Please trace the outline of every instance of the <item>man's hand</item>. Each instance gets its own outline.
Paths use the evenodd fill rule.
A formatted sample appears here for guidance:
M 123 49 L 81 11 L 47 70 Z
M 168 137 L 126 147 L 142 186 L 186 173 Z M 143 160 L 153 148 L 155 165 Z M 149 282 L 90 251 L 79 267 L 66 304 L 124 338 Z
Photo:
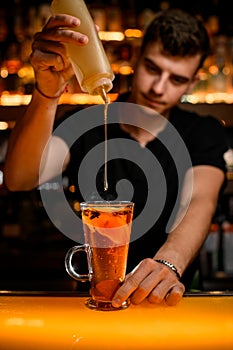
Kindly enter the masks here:
M 67 43 L 78 46 L 86 45 L 88 41 L 88 37 L 74 30 L 72 30 L 80 25 L 80 21 L 78 18 L 71 16 L 62 14 L 62 15 L 51 16 L 41 32 L 35 34 L 32 46 L 32 53 L 30 57 L 30 60 L 35 72 L 36 79 L 38 87 L 45 95 L 52 97 L 61 95 L 70 79 L 74 75 L 65 44 Z
M 185 291 L 185 287 L 178 279 L 175 273 L 166 266 L 159 263 L 152 259 L 148 258 L 142 261 L 132 272 L 127 275 L 125 281 L 116 293 L 112 301 L 112 305 L 115 307 L 119 307 L 128 298 L 130 298 L 132 304 L 138 304 L 147 299 L 150 303 L 159 304 L 164 300 L 170 306 L 177 304 L 181 299 Z

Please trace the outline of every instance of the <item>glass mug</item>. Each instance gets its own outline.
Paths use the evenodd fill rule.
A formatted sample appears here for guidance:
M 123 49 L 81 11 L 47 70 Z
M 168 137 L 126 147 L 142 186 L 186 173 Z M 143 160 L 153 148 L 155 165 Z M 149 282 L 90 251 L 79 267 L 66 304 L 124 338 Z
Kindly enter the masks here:
M 123 309 L 129 307 L 129 300 L 125 301 L 118 309 L 112 306 L 111 301 L 116 291 L 122 284 L 125 277 L 132 222 L 133 215 L 134 203 L 127 201 L 95 201 L 91 202 L 84 202 L 80 204 L 82 216 L 83 227 L 85 240 L 85 244 L 72 247 L 67 253 L 65 260 L 65 267 L 70 276 L 77 280 L 81 281 L 90 280 L 90 293 L 91 297 L 85 303 L 90 309 L 107 311 Z M 78 274 L 74 269 L 72 263 L 72 258 L 74 254 L 84 250 L 87 256 L 89 274 Z

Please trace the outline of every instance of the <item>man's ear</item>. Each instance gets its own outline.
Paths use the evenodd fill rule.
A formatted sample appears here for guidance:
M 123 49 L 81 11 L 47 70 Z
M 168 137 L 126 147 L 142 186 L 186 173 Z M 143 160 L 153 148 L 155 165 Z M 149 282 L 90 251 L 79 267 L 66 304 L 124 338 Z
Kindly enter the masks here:
M 187 94 L 193 93 L 192 92 L 194 88 L 200 80 L 199 74 L 196 74 L 193 79 L 186 91 L 186 95 Z

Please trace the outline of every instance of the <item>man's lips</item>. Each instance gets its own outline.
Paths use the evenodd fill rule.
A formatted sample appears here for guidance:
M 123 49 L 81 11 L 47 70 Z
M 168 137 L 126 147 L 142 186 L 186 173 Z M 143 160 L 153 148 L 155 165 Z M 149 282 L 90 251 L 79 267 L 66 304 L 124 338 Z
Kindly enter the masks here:
M 148 107 L 163 107 L 165 106 L 165 102 L 162 101 L 154 98 L 151 98 L 147 96 L 144 95 L 142 96 L 145 103 Z

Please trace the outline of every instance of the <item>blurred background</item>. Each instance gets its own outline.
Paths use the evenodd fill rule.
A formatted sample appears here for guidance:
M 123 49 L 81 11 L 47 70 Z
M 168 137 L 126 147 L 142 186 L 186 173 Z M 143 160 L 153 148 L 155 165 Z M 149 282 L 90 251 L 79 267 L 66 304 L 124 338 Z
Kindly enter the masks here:
M 180 102 L 182 108 L 196 111 L 203 115 L 212 114 L 224 124 L 229 144 L 229 150 L 226 155 L 228 170 L 227 176 L 228 182 L 222 199 L 219 204 L 210 229 L 210 234 L 201 252 L 201 270 L 197 279 L 202 290 L 233 290 L 233 136 L 233 27 L 232 14 L 229 1 L 223 0 L 188 1 L 182 0 L 173 1 L 143 0 L 103 0 L 93 1 L 87 0 L 86 3 L 95 21 L 99 25 L 101 38 L 115 75 L 114 86 L 110 94 L 111 101 L 115 100 L 119 93 L 129 90 L 135 60 L 145 27 L 159 10 L 174 7 L 184 9 L 202 18 L 210 35 L 212 47 L 212 52 L 200 72 L 200 82 L 191 95 L 184 96 Z M 75 289 L 78 285 L 65 273 L 64 260 L 66 251 L 75 243 L 61 234 L 57 228 L 52 224 L 44 211 L 39 189 L 33 191 L 12 193 L 5 187 L 3 168 L 8 139 L 17 119 L 22 115 L 30 100 L 34 85 L 34 73 L 29 61 L 33 35 L 41 29 L 51 14 L 50 9 L 51 0 L 9 0 L 0 4 L 0 277 L 0 290 L 7 289 L 20 290 Z M 79 108 L 83 108 L 94 103 L 102 103 L 97 97 L 92 97 L 82 93 L 75 78 L 69 83 L 69 91 L 61 97 L 57 114 L 58 118 Z M 75 209 L 78 204 L 75 199 L 75 190 L 64 173 L 63 189 L 55 179 L 42 187 L 42 191 L 57 191 L 64 190 L 71 206 Z

